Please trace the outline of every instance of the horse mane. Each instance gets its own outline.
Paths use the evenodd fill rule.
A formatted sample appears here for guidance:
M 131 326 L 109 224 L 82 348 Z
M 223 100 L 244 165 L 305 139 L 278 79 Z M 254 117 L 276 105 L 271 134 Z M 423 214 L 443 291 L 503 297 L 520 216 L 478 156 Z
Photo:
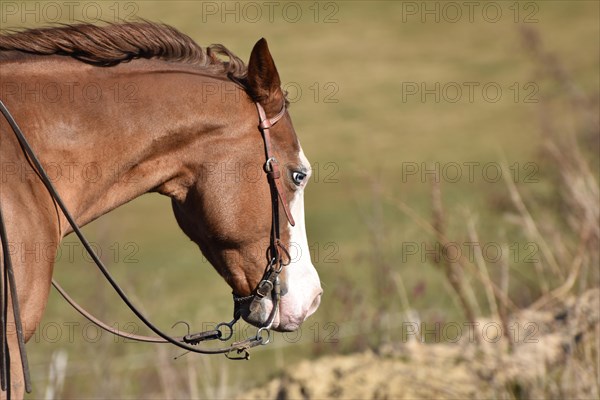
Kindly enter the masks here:
M 215 74 L 225 74 L 235 79 L 243 79 L 247 73 L 247 68 L 243 61 L 221 44 L 211 45 L 204 50 L 188 36 L 168 25 L 145 21 L 137 22 L 113 23 L 101 26 L 89 24 L 71 24 L 53 27 L 31 29 L 0 34 L 0 61 L 10 59 L 12 55 L 4 52 L 14 51 L 34 55 L 57 55 L 68 56 L 83 62 L 98 66 L 111 66 L 137 59 L 157 59 L 199 66 Z M 218 55 L 225 55 L 229 61 L 222 61 Z

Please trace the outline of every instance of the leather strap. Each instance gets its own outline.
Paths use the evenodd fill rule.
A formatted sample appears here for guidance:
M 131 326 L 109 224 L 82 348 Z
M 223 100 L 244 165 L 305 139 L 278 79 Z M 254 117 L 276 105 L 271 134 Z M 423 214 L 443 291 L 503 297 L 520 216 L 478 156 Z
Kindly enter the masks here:
M 236 314 L 242 304 L 249 303 L 249 309 L 251 313 L 259 312 L 262 308 L 260 302 L 270 293 L 273 303 L 273 308 L 263 327 L 269 330 L 278 311 L 281 295 L 279 276 L 284 266 L 288 265 L 290 261 L 289 252 L 280 240 L 279 207 L 280 201 L 290 225 L 294 226 L 295 222 L 289 208 L 282 182 L 281 173 L 278 162 L 272 151 L 270 128 L 283 118 L 286 111 L 285 102 L 279 112 L 271 119 L 267 118 L 265 110 L 259 103 L 255 103 L 259 114 L 259 129 L 263 135 L 266 160 L 264 168 L 267 175 L 271 191 L 272 217 L 271 237 L 268 257 L 269 263 L 261 280 L 253 292 L 248 296 L 240 296 L 233 293 Z M 282 255 L 286 256 L 285 260 Z
M 30 394 L 32 390 L 27 354 L 26 351 L 19 304 L 18 295 L 9 248 L 9 242 L 0 206 L 0 241 L 2 245 L 3 273 L 0 288 L 0 319 L 2 340 L 0 344 L 0 387 L 2 391 L 6 391 L 6 398 L 11 399 L 10 350 L 8 344 L 7 330 L 8 318 L 8 301 L 11 300 L 19 350 L 24 379 L 25 391 Z M 1 100 L 0 101 L 0 112 L 4 115 L 12 129 L 16 132 L 20 129 Z
M 274 156 L 272 152 L 270 130 L 285 114 L 286 110 L 285 103 L 279 113 L 272 118 L 268 119 L 265 111 L 261 104 L 257 102 L 256 105 L 259 115 L 259 129 L 262 131 L 265 145 L 265 151 L 267 160 L 265 164 L 265 170 L 268 176 L 273 182 L 275 185 L 277 193 L 281 201 L 284 211 L 289 222 L 293 226 L 295 226 L 295 222 L 289 208 L 289 204 L 286 198 L 284 189 L 282 185 L 281 173 L 277 159 Z

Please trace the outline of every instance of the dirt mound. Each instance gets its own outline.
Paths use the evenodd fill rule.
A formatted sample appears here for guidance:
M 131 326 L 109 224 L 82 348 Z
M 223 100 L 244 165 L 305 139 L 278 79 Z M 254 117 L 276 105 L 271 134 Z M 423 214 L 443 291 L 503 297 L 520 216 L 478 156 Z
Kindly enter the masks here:
M 305 361 L 291 368 L 278 378 L 263 387 L 243 394 L 243 399 L 321 399 L 326 398 L 371 399 L 417 399 L 544 398 L 574 398 L 583 399 L 599 397 L 597 340 L 600 333 L 600 289 L 591 289 L 577 299 L 571 299 L 545 311 L 523 310 L 511 318 L 510 323 L 522 328 L 517 340 L 510 341 L 506 336 L 476 342 L 463 338 L 454 344 L 424 344 L 415 340 L 405 343 L 384 346 L 376 352 L 370 351 L 358 354 L 339 356 L 327 356 L 315 361 Z M 480 320 L 479 326 L 485 326 L 491 320 Z
M 410 359 L 404 359 L 379 355 L 370 352 L 355 355 L 327 357 L 315 362 L 303 362 L 281 378 L 271 382 L 267 387 L 244 396 L 244 398 L 295 399 L 350 398 L 356 399 L 417 398 L 459 398 L 464 399 L 480 397 L 490 392 L 478 389 L 478 379 L 465 368 L 456 368 L 453 361 L 458 354 L 437 356 L 435 352 L 428 352 L 426 359 L 421 359 L 422 364 Z M 452 368 L 452 373 L 443 373 Z

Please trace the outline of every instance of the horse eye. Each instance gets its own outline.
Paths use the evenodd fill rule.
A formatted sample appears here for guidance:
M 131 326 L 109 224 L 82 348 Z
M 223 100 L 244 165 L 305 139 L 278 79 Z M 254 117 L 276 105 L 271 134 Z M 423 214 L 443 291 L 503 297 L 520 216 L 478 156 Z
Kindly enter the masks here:
M 292 172 L 292 179 L 295 185 L 300 186 L 303 182 L 306 177 L 306 174 L 299 172 L 295 171 L 297 172 Z

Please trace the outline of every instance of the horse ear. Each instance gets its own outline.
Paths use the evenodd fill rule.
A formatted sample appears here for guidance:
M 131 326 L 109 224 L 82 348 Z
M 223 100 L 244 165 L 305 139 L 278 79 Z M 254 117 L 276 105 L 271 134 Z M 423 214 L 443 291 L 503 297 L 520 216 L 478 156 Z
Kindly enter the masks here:
M 272 107 L 276 108 L 275 112 L 279 111 L 283 95 L 280 78 L 274 62 L 268 48 L 267 41 L 262 37 L 255 45 L 252 51 L 248 65 L 248 71 L 247 78 L 249 93 L 253 100 L 259 102 L 266 110 Z

